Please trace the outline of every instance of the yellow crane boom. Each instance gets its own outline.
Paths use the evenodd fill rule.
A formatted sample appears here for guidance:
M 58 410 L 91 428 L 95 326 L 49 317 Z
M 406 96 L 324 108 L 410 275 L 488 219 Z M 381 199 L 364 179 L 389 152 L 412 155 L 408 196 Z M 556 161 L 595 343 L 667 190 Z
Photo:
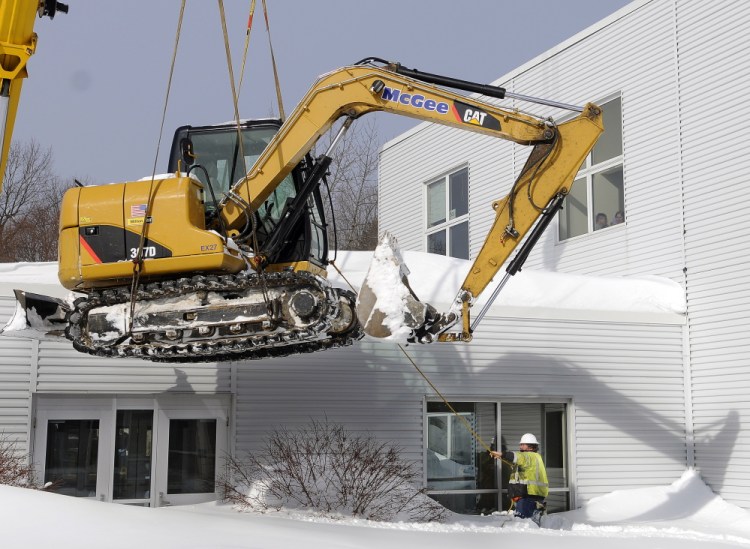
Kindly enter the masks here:
M 23 81 L 28 75 L 26 67 L 29 58 L 36 52 L 37 36 L 33 31 L 36 18 L 46 16 L 52 18 L 58 12 L 67 13 L 69 6 L 53 0 L 0 0 L 0 191 L 2 191 L 2 184 L 20 97 Z

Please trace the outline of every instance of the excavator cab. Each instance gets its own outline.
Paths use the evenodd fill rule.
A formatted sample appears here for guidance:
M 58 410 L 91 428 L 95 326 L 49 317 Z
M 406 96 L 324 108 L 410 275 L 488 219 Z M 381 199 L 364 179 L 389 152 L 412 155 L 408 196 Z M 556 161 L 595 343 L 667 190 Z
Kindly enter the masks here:
M 181 172 L 197 177 L 204 186 L 206 226 L 223 233 L 223 228 L 218 218 L 220 201 L 226 200 L 231 188 L 250 170 L 281 126 L 281 121 L 277 119 L 244 120 L 239 127 L 243 137 L 241 148 L 239 144 L 237 124 L 233 123 L 204 126 L 183 125 L 175 131 L 167 170 L 172 173 Z M 304 203 L 304 211 L 288 230 L 288 235 L 274 251 L 268 250 L 269 241 L 293 204 L 314 161 L 308 154 L 303 160 L 272 192 L 254 214 L 254 237 L 251 233 L 253 226 L 249 225 L 238 234 L 227 235 L 240 240 L 247 239 L 250 247 L 268 256 L 272 265 L 288 266 L 300 262 L 310 262 L 320 268 L 326 268 L 328 253 L 328 238 L 324 211 L 320 192 L 317 186 Z

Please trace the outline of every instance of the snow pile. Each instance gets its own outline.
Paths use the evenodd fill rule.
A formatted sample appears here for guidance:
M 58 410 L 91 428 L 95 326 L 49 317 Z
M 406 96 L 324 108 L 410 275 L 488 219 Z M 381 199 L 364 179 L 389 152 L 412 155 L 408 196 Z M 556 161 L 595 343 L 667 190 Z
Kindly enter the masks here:
M 107 503 L 0 485 L 0 511 L 3 547 L 53 547 L 57 549 L 112 548 L 270 548 L 303 546 L 307 549 L 358 548 L 454 549 L 458 547 L 532 546 L 538 549 L 629 549 L 635 547 L 656 547 L 662 549 L 750 548 L 750 513 L 726 502 L 713 494 L 694 472 L 690 471 L 670 486 L 618 491 L 592 500 L 582 509 L 546 517 L 541 530 L 528 520 L 512 519 L 506 515 L 479 517 L 456 516 L 449 524 L 380 523 L 356 519 L 330 519 L 292 511 L 286 516 L 238 512 L 228 505 L 212 503 L 193 506 L 152 509 Z
M 409 275 L 409 271 L 403 260 L 395 238 L 386 231 L 372 255 L 372 259 L 365 280 L 360 285 L 357 307 L 358 317 L 366 333 L 393 341 L 406 343 L 408 337 L 412 335 L 412 329 L 409 324 L 417 326 L 424 322 L 424 315 L 418 315 L 422 306 L 415 301 L 408 286 L 404 282 Z M 410 310 L 415 304 L 417 314 L 413 315 Z
M 546 516 L 543 527 L 574 531 L 587 531 L 627 524 L 614 529 L 623 532 L 652 532 L 666 528 L 678 528 L 698 533 L 709 529 L 717 529 L 723 539 L 741 539 L 750 544 L 750 513 L 727 502 L 712 492 L 695 470 L 688 470 L 669 487 L 655 487 L 618 491 L 590 500 L 582 509 Z

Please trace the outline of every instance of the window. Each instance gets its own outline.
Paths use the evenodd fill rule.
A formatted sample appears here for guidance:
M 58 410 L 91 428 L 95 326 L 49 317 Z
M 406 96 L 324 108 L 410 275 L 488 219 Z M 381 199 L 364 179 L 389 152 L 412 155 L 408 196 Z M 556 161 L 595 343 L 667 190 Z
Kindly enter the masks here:
M 213 493 L 215 488 L 216 440 L 216 420 L 190 419 L 171 419 L 170 424 L 168 464 L 168 489 L 171 494 Z
M 450 404 L 458 413 L 458 417 L 443 402 L 427 402 L 427 489 L 431 497 L 455 512 L 469 514 L 489 513 L 497 510 L 497 471 L 494 461 L 476 441 L 467 427 L 467 423 L 484 439 L 492 440 L 496 433 L 496 403 L 484 403 L 454 402 Z
M 622 139 L 622 121 L 621 102 L 620 97 L 602 104 L 605 131 L 587 158 L 571 188 L 559 218 L 559 241 L 564 240 L 621 224 L 625 221 Z
M 506 492 L 511 469 L 508 465 L 492 459 L 467 428 L 467 424 L 488 444 L 494 449 L 517 451 L 519 441 L 524 433 L 534 433 L 540 441 L 540 451 L 546 466 L 550 489 L 547 500 L 550 513 L 570 509 L 569 487 L 567 465 L 567 404 L 561 403 L 450 402 L 457 415 L 442 402 L 427 402 L 426 415 L 426 467 L 427 493 L 453 512 L 465 514 L 485 514 L 509 508 Z
M 57 493 L 80 497 L 95 497 L 97 486 L 98 448 L 99 438 L 99 420 L 52 420 L 47 423 L 46 457 L 44 473 L 44 483 L 52 482 Z
M 426 189 L 427 215 L 427 252 L 464 259 L 469 259 L 468 199 L 468 168 L 463 168 L 428 184 Z
M 113 485 L 113 500 L 146 500 L 150 499 L 153 432 L 153 410 L 118 410 L 116 416 Z

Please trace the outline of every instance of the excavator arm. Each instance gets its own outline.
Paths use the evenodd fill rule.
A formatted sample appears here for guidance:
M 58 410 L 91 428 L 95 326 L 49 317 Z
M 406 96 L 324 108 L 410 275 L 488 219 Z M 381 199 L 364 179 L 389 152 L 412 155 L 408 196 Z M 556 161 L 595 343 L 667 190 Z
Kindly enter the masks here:
M 448 86 L 501 99 L 513 95 L 500 87 L 473 83 L 421 72 L 393 63 L 377 66 L 369 59 L 356 65 L 342 68 L 322 76 L 301 101 L 245 177 L 228 192 L 220 206 L 225 227 L 238 231 L 246 217 L 243 212 L 257 210 L 279 184 L 312 148 L 317 140 L 340 118 L 354 119 L 371 112 L 382 111 L 437 123 L 534 147 L 507 197 L 494 201 L 495 221 L 457 296 L 450 312 L 440 315 L 431 306 L 420 303 L 410 290 L 401 310 L 388 313 L 378 305 L 378 293 L 392 295 L 393 288 L 376 289 L 375 276 L 368 277 L 359 298 L 358 316 L 367 333 L 376 337 L 389 337 L 395 331 L 387 325 L 405 323 L 411 331 L 410 340 L 428 342 L 436 338 L 442 341 L 471 340 L 469 309 L 542 215 L 545 227 L 562 204 L 562 198 L 568 191 L 577 172 L 603 131 L 601 108 L 591 103 L 579 108 L 522 96 L 516 97 L 580 111 L 578 116 L 561 124 L 497 106 L 484 100 L 465 96 L 446 88 Z M 446 332 L 461 317 L 462 331 L 457 334 Z M 396 251 L 388 255 L 395 263 L 400 254 Z M 394 241 L 387 238 L 383 245 L 393 248 Z M 260 250 L 258 260 L 262 265 L 264 251 Z
M 341 68 L 322 76 L 301 100 L 247 175 L 235 185 L 222 202 L 222 216 L 227 227 L 238 230 L 244 221 L 242 209 L 248 205 L 253 210 L 257 210 L 279 184 L 314 146 L 318 139 L 343 117 L 355 119 L 367 113 L 382 111 L 491 135 L 525 145 L 533 145 L 552 142 L 555 137 L 555 126 L 548 121 L 517 112 L 499 108 L 489 103 L 464 96 L 452 91 L 400 74 L 396 63 L 381 68 L 366 63 Z M 504 97 L 504 89 L 487 85 L 499 97 Z

